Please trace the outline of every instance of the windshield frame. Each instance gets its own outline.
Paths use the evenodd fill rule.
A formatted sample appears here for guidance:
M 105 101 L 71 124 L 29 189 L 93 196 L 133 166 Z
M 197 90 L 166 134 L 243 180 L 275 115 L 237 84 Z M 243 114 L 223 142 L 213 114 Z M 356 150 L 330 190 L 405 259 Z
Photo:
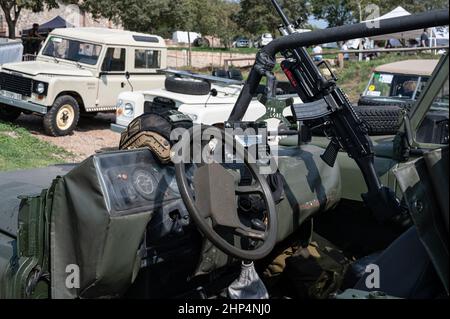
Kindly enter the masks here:
M 55 59 L 58 61 L 62 61 L 75 64 L 79 64 L 88 67 L 97 67 L 102 59 L 105 45 L 98 43 L 93 42 L 82 39 L 73 38 L 64 36 L 56 35 L 50 35 L 41 50 L 39 55 L 46 58 Z M 79 43 L 89 45 L 100 47 L 96 60 L 95 64 L 87 63 L 80 61 L 64 58 L 58 57 L 54 55 L 46 54 L 45 51 L 47 47 L 51 42 L 53 38 L 59 38 L 63 40 L 79 42 Z
M 399 131 L 409 130 L 412 134 L 410 144 L 413 147 L 419 149 L 434 149 L 443 146 L 439 144 L 426 143 L 418 141 L 416 135 L 426 116 L 432 108 L 436 98 L 443 88 L 445 83 L 449 81 L 449 54 L 448 52 L 440 58 L 441 59 L 428 82 L 425 90 L 414 104 L 407 117 L 407 124 L 408 128 L 404 127 Z

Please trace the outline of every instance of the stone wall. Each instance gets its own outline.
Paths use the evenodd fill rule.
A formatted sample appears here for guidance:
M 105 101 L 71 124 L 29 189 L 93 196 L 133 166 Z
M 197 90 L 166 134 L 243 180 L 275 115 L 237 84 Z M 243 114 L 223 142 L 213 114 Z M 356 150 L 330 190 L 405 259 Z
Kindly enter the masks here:
M 197 68 L 219 67 L 223 67 L 226 59 L 248 59 L 250 60 L 237 61 L 233 61 L 228 64 L 238 67 L 244 67 L 253 65 L 254 63 L 255 54 L 244 54 L 221 52 L 204 52 L 192 51 L 192 67 Z M 177 68 L 184 67 L 188 65 L 188 50 L 168 50 L 167 61 L 168 67 Z

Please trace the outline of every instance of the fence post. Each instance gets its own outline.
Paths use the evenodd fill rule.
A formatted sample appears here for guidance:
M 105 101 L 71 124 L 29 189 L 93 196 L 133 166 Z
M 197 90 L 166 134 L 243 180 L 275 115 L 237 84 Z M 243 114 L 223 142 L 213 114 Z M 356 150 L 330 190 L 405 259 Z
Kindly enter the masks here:
M 344 55 L 341 51 L 338 55 L 338 65 L 340 69 L 343 69 L 344 67 Z

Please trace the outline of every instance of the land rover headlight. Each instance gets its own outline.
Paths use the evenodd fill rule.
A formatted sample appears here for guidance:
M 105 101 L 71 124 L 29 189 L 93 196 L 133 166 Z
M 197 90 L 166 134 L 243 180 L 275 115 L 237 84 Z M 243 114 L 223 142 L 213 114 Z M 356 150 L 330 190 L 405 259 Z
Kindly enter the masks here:
M 35 93 L 39 94 L 40 95 L 44 94 L 46 90 L 46 84 L 42 82 L 39 82 L 35 84 L 34 89 Z
M 132 117 L 134 114 L 134 104 L 129 102 L 128 102 L 123 106 L 124 114 L 124 115 L 128 117 Z

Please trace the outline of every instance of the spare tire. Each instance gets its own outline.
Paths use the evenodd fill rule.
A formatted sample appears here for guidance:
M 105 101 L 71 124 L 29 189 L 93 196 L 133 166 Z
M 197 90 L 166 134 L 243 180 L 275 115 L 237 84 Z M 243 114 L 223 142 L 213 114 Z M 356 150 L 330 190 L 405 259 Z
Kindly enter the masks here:
M 401 119 L 404 112 L 402 108 L 397 106 L 391 105 L 385 105 L 383 106 L 359 106 L 354 108 L 356 112 L 360 118 L 367 126 L 369 135 L 395 135 L 398 131 L 400 127 Z
M 387 105 L 391 106 L 395 106 L 403 108 L 409 111 L 416 101 L 410 100 L 403 100 L 405 101 L 388 98 L 373 98 L 362 96 L 358 102 L 358 106 L 387 106 Z
M 210 83 L 202 80 L 184 78 L 174 77 L 176 76 L 171 76 L 166 78 L 165 82 L 165 86 L 166 90 L 171 92 L 183 94 L 194 95 L 207 95 L 211 92 L 211 87 Z

